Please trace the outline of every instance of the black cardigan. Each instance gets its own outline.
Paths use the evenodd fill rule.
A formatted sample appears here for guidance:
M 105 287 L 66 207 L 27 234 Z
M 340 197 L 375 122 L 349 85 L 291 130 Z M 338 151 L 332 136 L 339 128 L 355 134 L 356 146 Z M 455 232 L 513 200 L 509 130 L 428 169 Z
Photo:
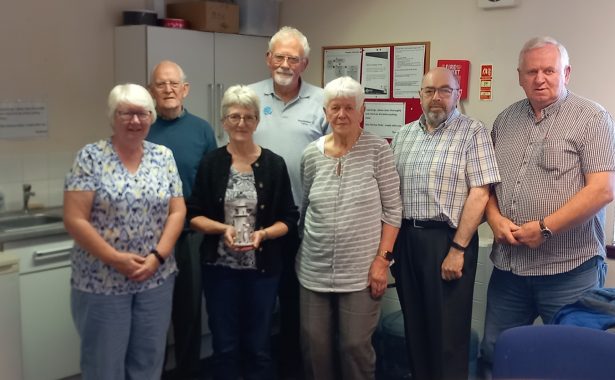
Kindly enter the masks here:
M 257 197 L 257 205 L 255 230 L 268 227 L 277 221 L 281 221 L 289 227 L 289 234 L 283 237 L 262 242 L 255 255 L 257 268 L 261 273 L 275 274 L 281 272 L 282 254 L 294 254 L 294 252 L 284 252 L 286 239 L 296 235 L 297 223 L 299 216 L 297 207 L 294 203 L 290 182 L 285 162 L 282 158 L 268 149 L 262 148 L 260 157 L 251 166 L 254 174 Z M 204 216 L 225 224 L 224 205 L 225 195 L 229 177 L 232 157 L 225 147 L 221 147 L 205 155 L 200 164 L 191 196 L 187 199 L 188 220 L 198 216 Z M 218 257 L 218 243 L 221 235 L 205 234 L 200 249 L 202 262 L 207 263 L 215 262 Z

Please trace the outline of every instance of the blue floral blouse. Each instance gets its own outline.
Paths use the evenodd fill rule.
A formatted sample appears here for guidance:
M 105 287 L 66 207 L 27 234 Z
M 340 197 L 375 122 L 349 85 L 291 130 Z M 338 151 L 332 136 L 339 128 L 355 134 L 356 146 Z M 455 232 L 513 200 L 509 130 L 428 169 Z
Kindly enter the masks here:
M 130 173 L 121 162 L 111 143 L 111 138 L 87 145 L 79 151 L 71 170 L 66 177 L 64 191 L 95 191 L 90 218 L 91 223 L 105 241 L 120 251 L 134 253 L 146 256 L 156 246 L 162 234 L 169 210 L 169 204 L 171 197 L 182 197 L 182 185 L 172 153 L 168 148 L 145 141 L 143 158 L 136 173 Z M 87 252 L 76 243 L 71 256 L 72 271 L 71 284 L 73 288 L 86 292 L 113 295 L 132 294 L 156 287 L 162 284 L 166 278 L 177 271 L 176 263 L 172 254 L 151 278 L 143 282 L 132 281 L 113 268 Z

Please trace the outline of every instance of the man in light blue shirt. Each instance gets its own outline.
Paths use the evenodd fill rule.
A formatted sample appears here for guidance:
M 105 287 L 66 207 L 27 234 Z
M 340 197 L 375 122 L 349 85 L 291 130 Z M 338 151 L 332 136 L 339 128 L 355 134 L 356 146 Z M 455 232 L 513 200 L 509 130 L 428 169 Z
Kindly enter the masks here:
M 323 109 L 323 90 L 302 80 L 301 75 L 308 65 L 309 45 L 306 37 L 297 29 L 284 26 L 270 39 L 266 59 L 266 63 L 271 72 L 271 78 L 250 85 L 260 98 L 261 106 L 260 121 L 254 136 L 254 141 L 261 146 L 269 149 L 284 158 L 288 169 L 295 203 L 299 206 L 303 195 L 300 171 L 300 162 L 303 151 L 309 143 L 326 134 L 328 128 Z M 300 368 L 298 283 L 294 269 L 295 256 L 300 242 L 297 231 L 290 231 L 286 237 L 288 250 L 283 267 L 279 295 L 281 319 L 280 334 L 282 351 L 279 360 L 281 367 L 281 378 L 291 375 Z

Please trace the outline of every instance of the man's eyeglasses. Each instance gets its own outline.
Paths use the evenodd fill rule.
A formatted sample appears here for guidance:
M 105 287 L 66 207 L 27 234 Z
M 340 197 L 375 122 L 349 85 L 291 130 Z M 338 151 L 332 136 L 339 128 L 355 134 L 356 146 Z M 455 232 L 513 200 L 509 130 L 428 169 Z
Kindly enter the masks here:
M 424 87 L 426 88 L 421 88 L 421 92 L 424 96 L 428 97 L 432 97 L 435 95 L 436 91 L 440 97 L 449 97 L 451 96 L 453 92 L 458 90 L 457 88 L 445 87 L 438 88 L 430 87 Z
M 289 65 L 296 65 L 300 63 L 303 59 L 302 57 L 285 55 L 279 54 L 271 54 L 272 60 L 275 64 L 281 64 L 285 61 L 287 61 Z
M 140 121 L 144 121 L 147 120 L 151 116 L 151 112 L 147 111 L 148 112 L 133 112 L 117 111 L 117 114 L 121 121 L 131 121 L 134 117 L 135 115 Z
M 247 124 L 252 125 L 256 123 L 258 119 L 255 115 L 243 115 L 243 116 L 239 114 L 231 114 L 226 116 L 225 115 L 225 119 L 234 125 L 238 125 L 242 119 L 246 125 Z
M 168 85 L 173 89 L 175 90 L 181 88 L 179 87 L 183 85 L 183 82 L 171 81 L 163 81 L 159 82 L 154 82 L 154 86 L 157 90 L 161 90 L 166 89 L 167 84 Z

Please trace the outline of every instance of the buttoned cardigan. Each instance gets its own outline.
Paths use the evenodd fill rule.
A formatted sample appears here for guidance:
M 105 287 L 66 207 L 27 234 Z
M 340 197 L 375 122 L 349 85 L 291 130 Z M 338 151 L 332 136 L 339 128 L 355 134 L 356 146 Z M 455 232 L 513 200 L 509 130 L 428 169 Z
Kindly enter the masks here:
M 278 221 L 284 222 L 289 229 L 289 233 L 284 237 L 263 241 L 256 253 L 256 269 L 263 273 L 274 274 L 279 273 L 281 269 L 281 259 L 283 254 L 292 254 L 292 252 L 284 252 L 285 240 L 291 234 L 296 235 L 296 228 L 299 215 L 298 210 L 294 202 L 287 168 L 283 159 L 268 149 L 262 148 L 261 153 L 257 160 L 251 164 L 254 175 L 257 200 L 255 230 L 268 227 Z M 188 216 L 189 220 L 198 216 L 204 216 L 225 224 L 224 205 L 232 158 L 225 146 L 217 149 L 205 155 L 199 166 L 192 194 L 187 200 Z M 214 263 L 218 257 L 218 244 L 221 234 L 204 234 L 202 243 L 200 247 L 201 259 L 203 263 Z

